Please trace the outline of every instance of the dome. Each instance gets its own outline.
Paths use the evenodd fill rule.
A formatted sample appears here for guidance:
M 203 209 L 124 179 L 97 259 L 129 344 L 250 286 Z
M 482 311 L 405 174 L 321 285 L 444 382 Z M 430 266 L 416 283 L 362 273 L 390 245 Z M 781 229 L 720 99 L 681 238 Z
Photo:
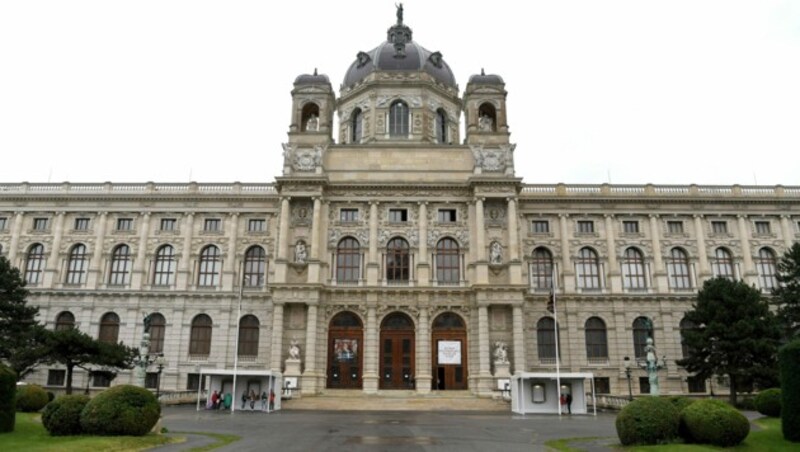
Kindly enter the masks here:
M 375 71 L 424 71 L 440 82 L 450 87 L 457 88 L 455 78 L 450 68 L 443 59 L 441 52 L 431 52 L 412 40 L 412 32 L 410 28 L 402 23 L 402 8 L 398 15 L 398 23 L 389 28 L 387 40 L 369 52 L 359 52 L 355 61 L 350 66 L 345 75 L 343 85 L 349 87 L 363 80 L 371 73 Z
M 298 76 L 295 80 L 294 84 L 297 85 L 324 84 L 331 85 L 328 76 L 324 74 L 318 74 L 316 68 L 315 69 L 313 74 L 303 74 Z
M 468 84 L 496 84 L 503 85 L 504 83 L 503 79 L 499 75 L 493 74 L 486 74 L 482 68 L 481 70 L 481 74 L 477 74 L 470 76 Z

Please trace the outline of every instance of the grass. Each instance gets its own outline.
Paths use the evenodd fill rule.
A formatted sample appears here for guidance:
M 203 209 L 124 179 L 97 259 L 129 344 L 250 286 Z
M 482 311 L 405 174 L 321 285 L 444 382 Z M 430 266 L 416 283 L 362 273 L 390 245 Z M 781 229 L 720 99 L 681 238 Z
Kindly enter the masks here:
M 599 439 L 603 439 L 605 437 L 585 437 L 581 438 L 565 438 L 547 441 L 545 445 L 549 450 L 553 450 L 561 452 L 581 452 L 582 449 L 568 446 L 571 443 L 578 443 L 591 441 Z
M 225 446 L 241 439 L 241 437 L 234 435 L 216 433 L 202 432 L 174 432 L 178 434 L 190 434 L 207 436 L 216 439 L 216 441 L 207 445 L 190 449 L 190 452 L 205 452 Z
M 173 438 L 152 434 L 139 437 L 131 436 L 116 436 L 112 437 L 83 435 L 79 436 L 50 436 L 41 423 L 41 416 L 37 413 L 16 413 L 16 429 L 12 432 L 0 434 L 0 450 L 7 451 L 57 451 L 62 452 L 94 450 L 113 451 L 139 451 L 170 443 L 183 442 L 185 438 Z

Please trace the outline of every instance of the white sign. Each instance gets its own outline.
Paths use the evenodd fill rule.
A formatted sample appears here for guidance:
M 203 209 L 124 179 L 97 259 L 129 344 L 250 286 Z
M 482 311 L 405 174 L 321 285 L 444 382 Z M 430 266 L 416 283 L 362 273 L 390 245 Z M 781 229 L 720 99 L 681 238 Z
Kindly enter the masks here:
M 461 365 L 461 341 L 442 341 L 438 341 L 438 364 L 450 364 Z

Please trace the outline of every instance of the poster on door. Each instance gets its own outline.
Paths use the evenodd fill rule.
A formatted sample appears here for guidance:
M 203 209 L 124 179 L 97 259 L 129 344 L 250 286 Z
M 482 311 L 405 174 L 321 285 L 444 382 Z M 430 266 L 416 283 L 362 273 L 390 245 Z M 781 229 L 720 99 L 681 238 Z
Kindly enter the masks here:
M 451 364 L 460 365 L 461 363 L 461 341 L 443 341 L 438 341 L 438 364 L 443 365 L 448 364 L 453 365 Z
M 334 357 L 337 362 L 356 362 L 358 355 L 358 339 L 336 338 L 334 341 Z

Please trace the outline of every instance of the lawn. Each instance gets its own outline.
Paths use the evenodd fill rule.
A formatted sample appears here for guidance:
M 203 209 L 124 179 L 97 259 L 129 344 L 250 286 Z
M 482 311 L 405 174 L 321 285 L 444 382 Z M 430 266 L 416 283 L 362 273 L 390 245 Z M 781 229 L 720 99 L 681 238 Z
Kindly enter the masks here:
M 0 451 L 57 451 L 61 452 L 94 450 L 113 451 L 138 451 L 169 443 L 182 442 L 183 438 L 170 438 L 165 436 L 152 434 L 140 437 L 128 436 L 105 437 L 101 436 L 70 436 L 52 437 L 44 428 L 41 423 L 41 415 L 37 413 L 16 413 L 16 427 L 14 432 L 0 434 Z

